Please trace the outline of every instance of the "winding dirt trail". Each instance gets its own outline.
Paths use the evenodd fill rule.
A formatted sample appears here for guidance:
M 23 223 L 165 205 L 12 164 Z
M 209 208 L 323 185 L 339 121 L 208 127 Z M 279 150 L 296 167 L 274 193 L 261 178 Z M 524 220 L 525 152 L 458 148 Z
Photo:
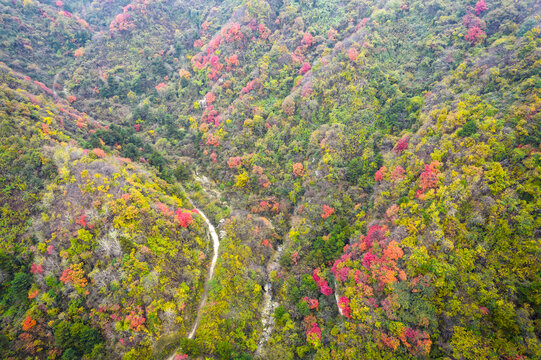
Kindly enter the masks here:
M 202 310 L 207 303 L 209 283 L 212 279 L 214 275 L 215 267 L 217 262 L 219 250 L 220 240 L 215 228 L 203 212 L 199 208 L 197 210 L 206 223 L 209 229 L 213 244 L 213 255 L 207 277 L 204 287 L 204 291 L 202 299 L 198 307 L 196 319 L 188 336 L 189 339 L 193 339 L 193 338 L 198 327 L 202 316 Z
M 207 303 L 209 287 L 210 281 L 213 279 L 219 253 L 220 237 L 226 236 L 222 230 L 219 235 L 214 226 L 207 217 L 197 206 L 196 209 L 207 225 L 213 244 L 213 255 L 204 286 L 204 292 L 198 307 L 196 318 L 188 335 L 187 339 L 193 339 L 200 323 L 202 316 L 203 310 Z M 268 341 L 274 328 L 274 320 L 273 316 L 274 312 L 279 305 L 277 301 L 273 301 L 272 296 L 272 284 L 270 278 L 265 285 L 264 290 L 265 290 L 261 313 L 263 327 L 263 331 L 259 340 L 255 355 L 258 356 L 262 348 Z M 279 261 L 281 257 L 283 249 L 283 245 L 279 245 L 267 266 L 267 275 L 270 276 L 271 272 L 279 270 Z M 207 185 L 211 184 L 205 176 L 201 177 L 196 173 L 195 179 L 201 183 Z M 166 360 L 173 360 L 180 349 L 178 349 Z M 188 199 L 191 203 L 196 205 L 189 197 Z M 224 220 L 223 218 L 220 222 L 221 224 Z
M 219 252 L 220 240 L 220 236 L 225 236 L 221 232 L 219 236 L 215 228 L 203 211 L 196 207 L 195 208 L 205 222 L 209 230 L 213 245 L 213 254 L 207 276 L 204 286 L 204 290 L 202 298 L 197 309 L 197 313 L 196 318 L 188 335 L 188 339 L 193 339 L 200 323 L 202 316 L 202 310 L 206 305 L 208 298 L 209 283 L 213 279 Z M 167 360 L 173 360 L 180 349 L 176 349 L 171 356 L 167 357 Z M 196 176 L 196 180 L 200 181 L 204 180 Z M 196 204 L 188 197 L 188 200 L 194 205 Z M 223 218 L 220 223 L 224 221 Z

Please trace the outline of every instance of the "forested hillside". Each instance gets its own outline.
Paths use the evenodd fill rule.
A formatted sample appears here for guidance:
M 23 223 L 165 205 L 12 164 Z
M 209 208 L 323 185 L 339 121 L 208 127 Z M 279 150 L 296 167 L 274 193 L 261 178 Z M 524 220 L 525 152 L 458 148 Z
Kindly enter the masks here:
M 213 1 L 183 0 L 0 0 L 0 356 L 7 359 L 475 359 L 541 359 L 541 55 L 541 3 L 535 0 L 313 0 L 235 0 Z M 212 248 L 213 226 L 219 234 L 219 248 Z M 209 271 L 215 251 L 218 255 L 215 272 Z M 207 225 L 202 210 L 214 225 Z

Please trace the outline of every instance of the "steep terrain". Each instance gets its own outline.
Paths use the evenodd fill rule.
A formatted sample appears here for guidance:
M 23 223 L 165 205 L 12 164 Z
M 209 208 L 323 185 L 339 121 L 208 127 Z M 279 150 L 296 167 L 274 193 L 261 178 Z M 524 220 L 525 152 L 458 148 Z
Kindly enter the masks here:
M 317 0 L 313 1 L 82 0 L 74 1 L 0 0 L 2 28 L 0 35 L 1 87 L 0 220 L 0 350 L 5 358 L 166 358 L 177 352 L 176 358 L 271 359 L 395 359 L 418 358 L 481 359 L 535 359 L 541 357 L 540 237 L 541 155 L 540 3 L 534 0 L 424 1 Z M 213 223 L 221 234 L 215 271 L 206 282 L 214 246 L 208 232 Z M 201 216 L 190 199 L 209 217 Z

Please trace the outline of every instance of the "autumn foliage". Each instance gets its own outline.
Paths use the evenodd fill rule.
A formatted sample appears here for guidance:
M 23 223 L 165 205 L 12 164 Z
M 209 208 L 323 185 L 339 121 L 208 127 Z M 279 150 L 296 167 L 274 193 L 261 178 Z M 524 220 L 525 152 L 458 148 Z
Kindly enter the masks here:
M 329 286 L 327 282 L 324 278 L 319 275 L 320 269 L 318 268 L 314 270 L 312 276 L 318 287 L 321 293 L 327 296 L 330 296 L 333 292 L 333 291 Z
M 3 1 L 2 40 L 5 55 L 0 65 L 0 207 L 1 269 L 0 314 L 0 352 L 9 358 L 170 358 L 182 338 L 179 358 L 352 359 L 540 359 L 538 233 L 540 111 L 538 57 L 541 40 L 535 0 L 491 1 L 282 1 L 199 2 L 191 8 L 182 2 L 145 0 L 61 1 Z M 215 274 L 209 282 L 209 266 L 213 256 L 207 223 L 192 207 L 195 199 L 221 235 Z M 198 315 L 202 316 L 193 340 L 186 338 Z
M 356 61 L 359 55 L 359 53 L 357 49 L 353 47 L 352 47 L 348 50 L 347 55 L 348 53 L 348 58 L 352 61 Z
M 287 97 L 286 97 L 282 103 L 282 109 L 285 114 L 289 116 L 292 116 L 295 112 L 295 103 L 293 99 L 289 96 Z
M 306 333 L 307 339 L 307 341 L 317 341 L 321 340 L 321 330 L 317 323 L 314 322 L 311 326 L 307 331 Z
M 237 156 L 238 157 L 230 157 L 227 162 L 229 168 L 231 169 L 235 169 L 240 167 L 242 163 L 242 158 Z
M 485 1 L 486 0 L 480 0 L 476 3 L 475 10 L 476 15 L 478 15 L 483 12 L 488 10 L 488 7 Z
M 302 163 L 296 163 L 294 164 L 293 165 L 293 171 L 294 175 L 298 177 L 302 177 L 304 175 L 305 171 Z
M 409 141 L 409 136 L 405 135 L 398 141 L 393 150 L 396 154 L 398 154 L 407 149 Z
M 40 264 L 32 264 L 30 271 L 33 274 L 43 274 L 44 270 L 43 271 L 43 266 Z
M 420 181 L 419 183 L 420 187 L 417 193 L 417 197 L 421 197 L 427 190 L 436 188 L 438 184 L 439 176 L 440 172 L 439 168 L 441 165 L 438 161 L 434 161 L 429 164 L 425 166 L 425 170 L 421 173 L 420 177 Z
M 77 264 L 73 264 L 69 267 L 64 270 L 61 275 L 59 280 L 64 283 L 70 283 L 74 285 L 82 288 L 86 287 L 88 282 L 84 275 L 84 271 L 81 263 Z
M 326 219 L 330 217 L 331 215 L 335 213 L 335 209 L 326 205 L 323 205 L 323 212 L 324 213 L 320 214 L 321 218 Z
M 28 331 L 34 327 L 37 323 L 31 316 L 27 316 L 24 321 L 22 325 L 22 330 L 24 331 Z
M 212 104 L 216 99 L 216 95 L 215 97 L 214 93 L 210 92 L 205 95 L 205 99 L 207 103 L 208 104 Z
M 93 154 L 99 158 L 104 158 L 106 155 L 105 151 L 99 148 L 94 148 L 92 151 Z
M 319 302 L 317 299 L 307 298 L 309 297 L 304 297 L 302 300 L 306 302 L 308 305 L 310 309 L 314 309 L 319 310 Z
M 193 222 L 193 218 L 191 212 L 187 211 L 184 211 L 178 208 L 175 212 L 175 218 L 180 226 L 184 228 L 186 228 Z
M 304 33 L 304 34 L 301 42 L 304 46 L 309 47 L 312 45 L 314 40 L 312 34 L 308 32 Z
M 486 36 L 484 31 L 479 28 L 480 27 L 474 26 L 467 30 L 468 31 L 465 37 L 465 39 L 471 43 L 473 45 L 481 41 Z
M 311 66 L 308 62 L 304 62 L 301 67 L 299 71 L 299 74 L 303 75 L 307 73 L 307 72 L 311 70 Z
M 383 180 L 387 173 L 387 168 L 384 166 L 383 166 L 375 172 L 374 178 L 377 182 L 381 182 Z
M 77 59 L 78 58 L 84 55 L 84 48 L 83 49 L 82 47 L 77 49 L 74 51 L 74 55 Z

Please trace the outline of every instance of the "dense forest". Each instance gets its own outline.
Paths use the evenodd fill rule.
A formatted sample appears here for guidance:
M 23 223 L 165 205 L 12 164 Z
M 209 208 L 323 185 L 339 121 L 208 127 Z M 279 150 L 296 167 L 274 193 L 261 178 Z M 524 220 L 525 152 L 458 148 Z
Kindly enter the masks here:
M 385 359 L 512 360 L 541 359 L 541 19 L 541 1 L 531 0 L 0 0 L 0 359 Z

